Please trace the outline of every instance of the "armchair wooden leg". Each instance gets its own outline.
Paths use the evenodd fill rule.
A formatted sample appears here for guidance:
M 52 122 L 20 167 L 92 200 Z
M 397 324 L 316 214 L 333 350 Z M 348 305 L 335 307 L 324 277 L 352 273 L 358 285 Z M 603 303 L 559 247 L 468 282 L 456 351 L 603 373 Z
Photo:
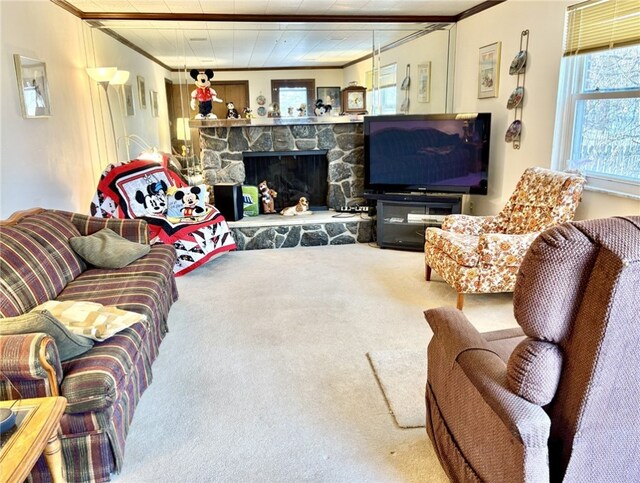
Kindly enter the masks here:
M 456 306 L 458 310 L 462 310 L 463 309 L 464 301 L 464 294 L 460 293 L 458 293 L 457 296 L 457 301 Z
M 425 264 L 425 277 L 426 281 L 430 281 L 431 277 L 431 268 L 430 266 Z

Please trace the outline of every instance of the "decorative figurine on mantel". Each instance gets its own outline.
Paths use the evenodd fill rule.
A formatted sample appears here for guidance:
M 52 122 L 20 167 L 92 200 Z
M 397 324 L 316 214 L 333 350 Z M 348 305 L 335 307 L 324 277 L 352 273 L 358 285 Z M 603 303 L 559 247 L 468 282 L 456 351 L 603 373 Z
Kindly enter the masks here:
M 190 106 L 193 111 L 199 108 L 199 113 L 193 118 L 197 120 L 206 119 L 217 119 L 216 115 L 212 113 L 212 102 L 218 102 L 222 104 L 223 100 L 217 98 L 217 93 L 211 86 L 211 81 L 214 77 L 214 73 L 212 69 L 207 69 L 203 71 L 192 69 L 189 74 L 195 80 L 196 89 L 191 92 L 191 101 Z
M 277 192 L 274 190 L 268 187 L 266 179 L 258 185 L 258 190 L 260 194 L 261 199 L 264 213 L 275 213 L 274 200 L 277 196 Z
M 229 119 L 237 119 L 241 118 L 233 102 L 231 101 L 226 104 L 227 109 L 227 113 L 226 118 Z
M 299 200 L 297 205 L 284 208 L 280 213 L 284 216 L 311 215 L 314 213 L 309 210 L 309 204 L 307 198 L 301 197 Z
M 322 99 L 318 99 L 315 104 L 314 113 L 317 116 L 322 116 L 329 113 L 331 111 L 332 107 L 331 105 L 327 104 L 324 103 Z

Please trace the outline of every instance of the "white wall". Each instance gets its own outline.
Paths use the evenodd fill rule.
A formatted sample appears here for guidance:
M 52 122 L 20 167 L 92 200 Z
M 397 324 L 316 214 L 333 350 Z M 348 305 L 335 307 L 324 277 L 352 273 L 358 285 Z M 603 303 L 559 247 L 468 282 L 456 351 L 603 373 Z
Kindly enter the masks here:
M 492 113 L 492 139 L 489 195 L 472 197 L 475 214 L 495 214 L 501 209 L 513 190 L 517 181 L 525 169 L 532 166 L 550 167 L 552 149 L 559 70 L 562 53 L 565 8 L 576 1 L 548 1 L 510 0 L 461 21 L 457 26 L 454 99 L 454 111 L 476 111 Z M 521 32 L 529 28 L 529 48 L 526 75 L 525 95 L 523 103 L 521 149 L 516 150 L 504 141 L 505 132 L 514 118 L 514 112 L 506 109 L 507 100 L 516 85 L 516 77 L 508 74 L 511 62 L 519 49 Z M 585 190 L 576 219 L 585 219 L 630 214 L 640 214 L 640 201 Z M 478 48 L 497 41 L 502 43 L 498 98 L 477 100 Z
M 90 80 L 85 70 L 86 66 L 113 65 L 131 72 L 134 84 L 137 73 L 146 77 L 147 89 L 158 90 L 160 118 L 151 118 L 150 109 L 141 112 L 136 105 L 136 116 L 125 120 L 128 132 L 138 134 L 153 145 L 166 149 L 170 146 L 164 80 L 169 73 L 147 59 L 102 33 L 89 29 L 85 23 L 48 0 L 0 1 L 1 42 L 0 107 L 1 112 L 0 185 L 0 218 L 5 218 L 15 211 L 38 206 L 87 213 L 101 172 L 108 163 L 115 161 L 113 137 L 110 128 L 103 125 L 101 119 L 109 120 L 103 90 Z M 46 62 L 52 117 L 44 119 L 22 119 L 13 54 L 35 58 Z M 117 98 L 113 86 L 110 91 L 118 136 L 124 134 Z
M 436 113 L 442 113 L 446 111 L 448 52 L 449 30 L 443 30 L 430 33 L 380 54 L 380 65 L 385 66 L 396 62 L 397 84 L 399 87 L 406 76 L 406 64 L 410 65 L 409 114 Z M 362 86 L 366 85 L 366 73 L 372 70 L 372 60 L 368 59 L 343 69 L 343 88 L 353 81 Z M 417 93 L 417 66 L 426 62 L 431 62 L 431 94 L 429 102 L 418 102 Z M 397 90 L 397 105 L 399 110 L 405 97 L 406 91 Z

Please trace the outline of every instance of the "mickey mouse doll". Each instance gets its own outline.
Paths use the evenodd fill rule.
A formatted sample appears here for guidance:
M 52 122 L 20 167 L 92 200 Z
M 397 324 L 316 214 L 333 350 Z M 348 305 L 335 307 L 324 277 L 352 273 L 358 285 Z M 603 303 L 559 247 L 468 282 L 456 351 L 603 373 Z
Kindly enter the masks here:
M 227 119 L 239 119 L 240 117 L 239 113 L 235 107 L 233 102 L 229 102 L 226 104 L 227 110 Z
M 197 88 L 191 92 L 191 109 L 196 110 L 199 101 L 199 112 L 195 117 L 195 119 L 217 119 L 216 115 L 212 113 L 212 102 L 223 102 L 221 99 L 217 98 L 217 92 L 211 87 L 211 80 L 214 76 L 213 69 L 207 69 L 203 72 L 196 69 L 192 69 L 189 74 L 194 80 Z

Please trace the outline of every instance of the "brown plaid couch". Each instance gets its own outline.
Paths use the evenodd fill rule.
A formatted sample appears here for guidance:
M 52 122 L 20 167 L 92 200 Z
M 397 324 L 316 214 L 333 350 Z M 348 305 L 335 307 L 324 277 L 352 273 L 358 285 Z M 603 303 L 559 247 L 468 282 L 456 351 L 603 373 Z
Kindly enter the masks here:
M 47 300 L 82 300 L 117 306 L 122 309 L 145 314 L 148 320 L 137 323 L 103 342 L 95 343 L 94 347 L 80 356 L 61 362 L 54 340 L 44 333 L 0 336 L 0 372 L 6 377 L 0 378 L 0 399 L 13 399 L 17 396 L 6 379 L 10 380 L 23 398 L 59 395 L 66 397 L 68 405 L 61 421 L 61 439 L 68 482 L 109 481 L 111 473 L 118 472 L 122 465 L 126 436 L 138 401 L 152 379 L 151 367 L 167 329 L 166 321 L 170 307 L 178 296 L 173 271 L 176 255 L 172 245 L 153 245 L 149 254 L 121 269 L 101 269 L 89 267 L 71 248 L 68 241 L 71 236 L 88 235 L 107 227 L 131 241 L 149 243 L 146 221 L 104 219 L 55 210 L 35 210 L 0 226 L 0 320 L 21 315 Z M 50 481 L 49 473 L 42 457 L 32 472 L 33 481 Z

